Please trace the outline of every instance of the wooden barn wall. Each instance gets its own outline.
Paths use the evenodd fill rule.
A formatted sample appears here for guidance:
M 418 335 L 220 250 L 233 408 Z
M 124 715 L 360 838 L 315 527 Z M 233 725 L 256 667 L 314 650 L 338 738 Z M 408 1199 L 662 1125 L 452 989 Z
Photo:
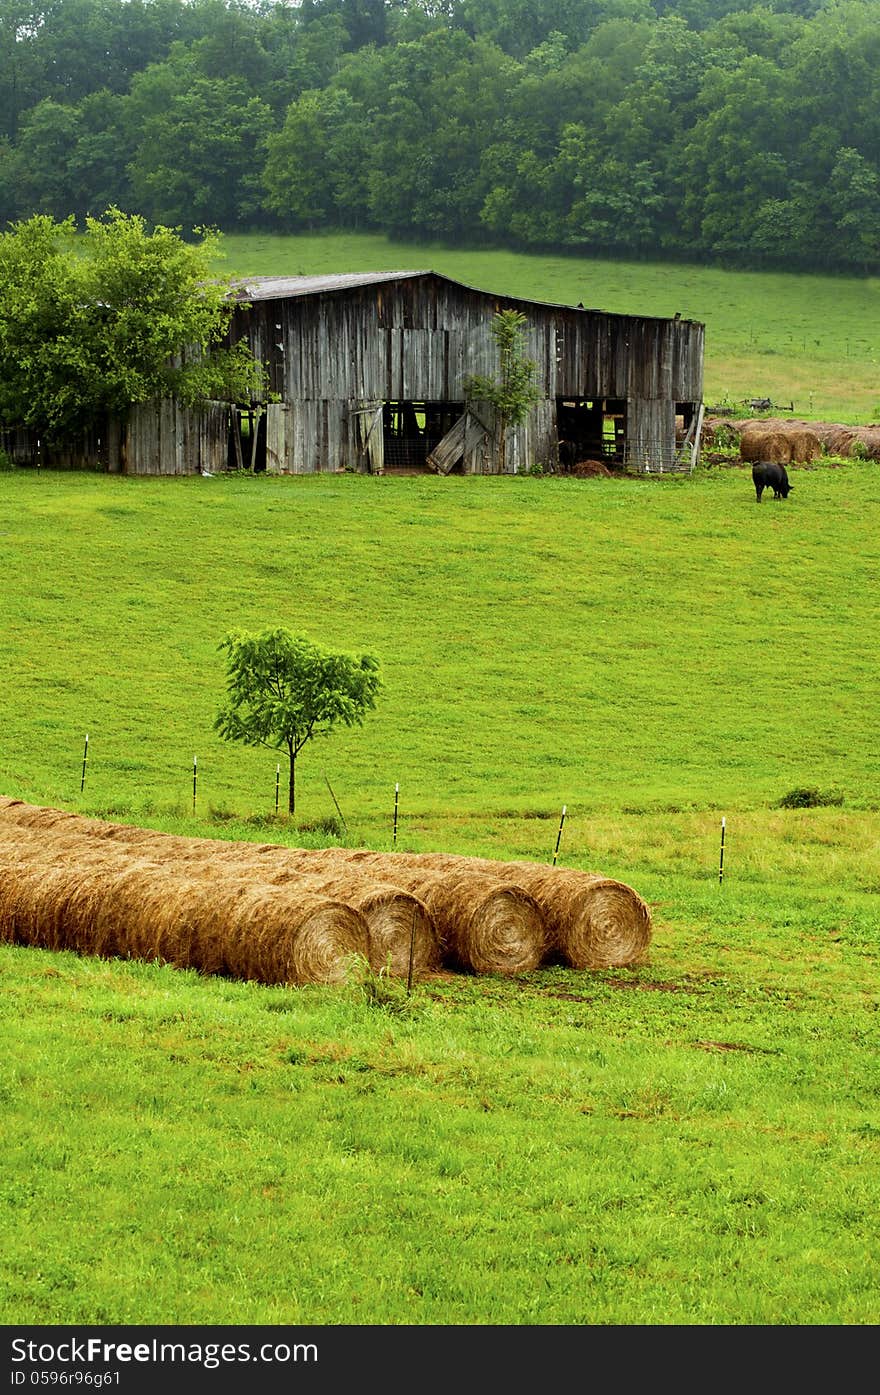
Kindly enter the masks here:
M 490 329 L 495 312 L 513 307 L 527 316 L 525 351 L 537 364 L 537 381 L 542 400 L 531 421 L 516 435 L 517 469 L 552 461 L 555 450 L 555 403 L 557 398 L 619 399 L 658 404 L 655 410 L 639 407 L 633 415 L 640 433 L 633 452 L 634 461 L 648 439 L 659 441 L 664 460 L 674 449 L 674 402 L 698 403 L 702 397 L 703 328 L 692 322 L 643 318 L 536 304 L 461 287 L 442 278 L 428 276 L 259 302 L 237 312 L 233 336 L 246 335 L 255 353 L 269 365 L 271 386 L 293 410 L 284 425 L 284 449 L 270 447 L 271 456 L 287 463 L 274 467 L 299 472 L 367 468 L 356 430 L 356 412 L 373 401 L 464 401 L 464 376 L 497 372 L 497 348 Z
M 125 430 L 122 469 L 126 474 L 173 475 L 220 472 L 228 467 L 229 409 L 224 403 L 208 403 L 197 409 L 186 408 L 173 401 L 165 400 L 158 403 L 140 405 L 132 409 Z
M 646 399 L 630 399 L 627 405 L 627 427 L 624 463 L 627 469 L 637 472 L 662 472 L 676 470 L 675 413 L 675 402 L 668 400 Z

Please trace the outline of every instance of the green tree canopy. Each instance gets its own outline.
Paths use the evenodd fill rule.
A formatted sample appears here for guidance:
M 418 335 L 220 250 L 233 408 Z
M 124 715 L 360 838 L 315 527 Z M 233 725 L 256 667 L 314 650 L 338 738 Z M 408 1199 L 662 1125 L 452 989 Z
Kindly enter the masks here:
M 202 229 L 195 243 L 186 243 L 177 231 L 160 225 L 149 232 L 142 218 L 111 209 L 101 219 L 87 218 L 85 231 L 77 236 L 73 218 L 57 223 L 47 215 L 36 215 L 0 235 L 0 423 L 37 429 L 51 440 L 65 440 L 106 414 L 123 415 L 131 405 L 169 396 L 189 404 L 213 398 L 239 400 L 263 385 L 263 371 L 243 342 L 229 350 L 222 343 L 232 312 L 227 281 L 211 278 L 211 266 L 219 254 L 219 235 Z
M 373 710 L 381 684 L 377 660 L 369 654 L 356 659 L 340 653 L 326 653 L 306 638 L 280 627 L 257 634 L 230 632 L 219 647 L 227 652 L 227 703 L 218 711 L 213 727 L 225 739 L 287 751 L 289 763 L 289 813 L 295 811 L 295 764 L 302 747 L 314 737 L 328 734 L 335 725 L 361 725 L 368 710 Z

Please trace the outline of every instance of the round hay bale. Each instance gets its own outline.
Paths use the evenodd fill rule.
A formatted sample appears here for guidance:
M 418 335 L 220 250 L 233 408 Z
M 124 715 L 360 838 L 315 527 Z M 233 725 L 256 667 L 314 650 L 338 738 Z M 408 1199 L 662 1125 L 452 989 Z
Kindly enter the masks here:
M 534 970 L 545 960 L 548 949 L 547 933 L 540 911 L 532 897 L 516 884 L 506 884 L 499 878 L 496 884 L 476 869 L 464 869 L 460 872 L 438 872 L 435 883 L 423 893 L 426 903 L 440 929 L 445 947 L 445 961 L 453 967 L 480 973 L 514 974 Z
M 102 901 L 108 870 L 100 858 L 75 858 L 59 861 L 57 848 L 25 844 L 15 850 L 5 843 L 0 851 L 0 938 L 41 948 L 97 954 L 105 953 L 95 938 L 94 921 Z M 115 947 L 106 952 L 115 953 Z
M 363 917 L 352 907 L 324 896 L 319 887 L 309 888 L 301 878 L 291 887 L 260 886 L 248 889 L 233 879 L 211 880 L 209 891 L 213 920 L 206 925 L 207 935 L 203 937 L 197 925 L 197 947 L 201 954 L 204 939 L 206 955 L 219 950 L 223 957 L 222 971 L 233 977 L 253 978 L 266 983 L 299 985 L 318 982 L 337 982 L 345 978 L 350 958 L 356 955 L 367 959 L 369 954 L 369 930 Z
M 332 850 L 319 850 L 303 859 L 298 858 L 298 850 L 286 850 L 285 870 L 276 872 L 269 878 L 272 885 L 280 885 L 295 879 L 306 869 L 325 894 L 354 907 L 364 918 L 368 927 L 370 965 L 376 971 L 388 970 L 392 975 L 409 976 L 411 955 L 413 976 L 419 977 L 438 971 L 442 961 L 441 944 L 433 917 L 424 902 L 415 894 L 378 877 L 369 876 L 341 859 L 335 858 Z
M 852 445 L 855 438 L 854 431 L 848 427 L 832 423 L 824 426 L 820 434 L 822 440 L 827 451 L 831 455 L 848 459 L 852 452 Z
M 874 425 L 853 428 L 853 436 L 863 449 L 860 453 L 865 458 L 876 460 L 880 459 L 880 426 Z M 850 454 L 854 453 L 851 448 Z
M 786 465 L 791 463 L 791 444 L 781 430 L 767 430 L 760 426 L 753 426 L 742 431 L 740 438 L 740 456 L 744 461 L 777 463 Z
M 544 864 L 516 862 L 502 864 L 507 874 L 520 880 L 537 902 L 544 913 L 554 947 L 564 961 L 575 968 L 593 969 L 632 966 L 644 961 L 652 935 L 650 910 L 645 902 L 632 887 L 615 879 L 570 868 L 555 868 Z
M 443 962 L 450 967 L 472 972 L 509 974 L 531 971 L 544 960 L 548 952 L 548 936 L 539 907 L 527 892 L 495 871 L 495 863 L 487 870 L 468 865 L 471 860 L 439 854 L 374 853 L 366 850 L 333 849 L 335 855 L 413 893 L 425 904 L 436 926 L 442 948 Z
M 791 463 L 808 463 L 822 455 L 822 444 L 818 434 L 806 427 L 790 427 L 785 433 L 791 447 Z

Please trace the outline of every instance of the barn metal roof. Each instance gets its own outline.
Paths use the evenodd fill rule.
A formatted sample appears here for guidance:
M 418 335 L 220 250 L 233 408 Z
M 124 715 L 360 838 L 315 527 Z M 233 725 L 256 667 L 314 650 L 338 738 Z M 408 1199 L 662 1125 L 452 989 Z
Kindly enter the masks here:
M 520 305 L 530 305 L 570 310 L 575 309 L 595 314 L 613 314 L 594 307 L 573 306 L 569 303 L 543 301 L 474 287 L 431 269 L 338 273 L 281 277 L 273 276 L 260 276 L 233 279 L 233 293 L 237 299 L 250 302 L 284 299 L 344 290 L 365 285 L 388 283 L 423 277 L 433 277 L 478 294 Z M 667 321 L 673 317 L 630 315 L 631 319 Z M 702 324 L 698 321 L 686 319 L 681 323 Z M 616 313 L 613 318 L 625 318 Z
M 233 281 L 238 298 L 257 301 L 310 295 L 327 291 L 342 290 L 362 285 L 374 284 L 430 275 L 431 271 L 421 270 L 396 271 L 289 276 L 285 277 L 259 276 Z

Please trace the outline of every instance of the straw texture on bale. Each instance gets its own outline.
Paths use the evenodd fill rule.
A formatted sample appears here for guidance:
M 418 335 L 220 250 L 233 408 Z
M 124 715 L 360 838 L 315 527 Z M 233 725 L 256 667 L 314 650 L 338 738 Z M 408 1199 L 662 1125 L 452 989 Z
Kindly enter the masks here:
M 376 853 L 364 850 L 333 849 L 335 856 L 362 870 L 408 890 L 425 903 L 440 935 L 444 963 L 450 967 L 477 973 L 519 973 L 535 969 L 545 960 L 548 950 L 548 938 L 543 916 L 534 899 L 520 886 L 495 871 L 495 864 L 489 864 L 489 871 L 470 864 L 472 860 L 441 854 Z M 321 852 L 302 852 L 305 859 L 323 857 Z
M 365 919 L 356 909 L 325 894 L 317 880 L 303 875 L 288 885 L 269 885 L 204 865 L 169 866 L 151 842 L 148 852 L 100 839 L 93 833 L 76 838 L 67 820 L 58 836 L 23 825 L 15 831 L 5 823 L 0 809 L 0 939 L 51 949 L 69 949 L 98 955 L 160 959 L 179 966 L 271 983 L 296 984 L 337 981 L 344 976 L 349 958 L 355 954 L 369 957 L 369 934 Z
M 630 885 L 601 874 L 528 861 L 498 861 L 454 855 L 400 855 L 419 863 L 429 860 L 442 865 L 450 872 L 462 864 L 483 875 L 499 876 L 522 887 L 540 908 L 549 938 L 549 950 L 573 968 L 596 969 L 632 966 L 644 961 L 651 941 L 652 925 L 649 906 Z
M 761 425 L 742 431 L 740 439 L 740 455 L 743 460 L 751 462 L 767 462 L 788 465 L 792 460 L 792 447 L 785 434 L 779 430 L 767 430 Z

